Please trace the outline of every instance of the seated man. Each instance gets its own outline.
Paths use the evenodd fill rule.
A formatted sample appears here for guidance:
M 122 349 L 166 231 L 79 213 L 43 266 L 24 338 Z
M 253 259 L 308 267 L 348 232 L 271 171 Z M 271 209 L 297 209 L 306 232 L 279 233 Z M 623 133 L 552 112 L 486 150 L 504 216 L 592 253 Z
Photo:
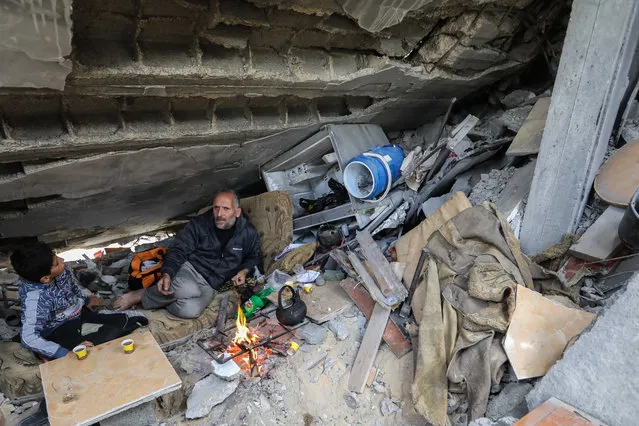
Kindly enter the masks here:
M 183 318 L 197 318 L 211 302 L 220 286 L 230 278 L 234 285 L 244 285 L 247 274 L 261 264 L 261 251 L 258 233 L 242 213 L 237 195 L 232 190 L 225 190 L 218 193 L 214 200 L 212 213 L 207 212 L 192 219 L 169 249 L 165 257 L 162 270 L 163 274 L 155 286 L 125 294 L 116 301 L 114 306 L 120 311 L 141 302 L 144 309 L 154 309 L 165 307 L 173 315 Z
M 83 296 L 69 269 L 65 267 L 64 261 L 59 257 L 44 243 L 32 243 L 13 252 L 10 259 L 13 268 L 20 277 L 19 288 L 22 311 L 22 322 L 21 339 L 23 346 L 46 358 L 56 359 L 68 354 L 72 355 L 71 349 L 80 344 L 84 344 L 89 347 L 121 337 L 130 333 L 141 325 L 145 325 L 149 322 L 142 316 L 131 317 L 123 313 L 92 313 L 91 308 L 102 304 L 102 299 L 92 296 Z M 84 324 L 93 324 L 100 325 L 97 331 L 83 335 L 82 330 Z

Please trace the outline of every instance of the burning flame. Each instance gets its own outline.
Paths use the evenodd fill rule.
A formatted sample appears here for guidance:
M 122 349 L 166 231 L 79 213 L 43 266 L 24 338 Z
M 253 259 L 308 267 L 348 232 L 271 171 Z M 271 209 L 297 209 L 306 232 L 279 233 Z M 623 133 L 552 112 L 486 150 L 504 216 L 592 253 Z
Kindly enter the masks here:
M 240 305 L 238 303 L 238 308 L 236 322 L 236 333 L 226 351 L 231 355 L 235 355 L 246 349 L 250 348 L 261 341 L 261 336 L 249 328 L 246 324 L 246 318 Z M 246 353 L 233 359 L 241 369 L 246 371 L 250 371 L 255 368 L 258 375 L 261 373 L 262 364 L 271 352 L 271 350 L 265 347 L 252 348 Z

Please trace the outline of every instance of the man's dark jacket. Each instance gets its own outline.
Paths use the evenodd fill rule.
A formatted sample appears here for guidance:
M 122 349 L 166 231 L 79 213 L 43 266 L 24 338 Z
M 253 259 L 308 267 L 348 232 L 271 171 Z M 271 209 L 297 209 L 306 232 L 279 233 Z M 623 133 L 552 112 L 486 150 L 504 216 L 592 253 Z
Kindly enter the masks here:
M 261 253 L 259 236 L 255 228 L 248 221 L 244 214 L 237 218 L 234 232 L 223 251 L 216 233 L 213 211 L 209 211 L 192 219 L 186 226 L 170 247 L 164 261 L 162 272 L 169 274 L 173 279 L 184 262 L 189 261 L 214 289 L 218 289 L 223 283 L 233 277 L 236 273 L 245 268 L 252 272 L 255 266 L 261 265 Z

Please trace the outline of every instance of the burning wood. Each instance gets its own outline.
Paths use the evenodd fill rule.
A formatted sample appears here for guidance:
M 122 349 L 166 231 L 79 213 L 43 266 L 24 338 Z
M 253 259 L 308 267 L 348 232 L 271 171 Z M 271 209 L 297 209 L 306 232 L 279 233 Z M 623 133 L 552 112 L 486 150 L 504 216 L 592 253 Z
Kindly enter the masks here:
M 248 327 L 246 323 L 246 318 L 239 304 L 236 321 L 236 332 L 231 342 L 226 349 L 226 352 L 232 356 L 238 354 L 243 351 L 248 350 L 247 352 L 241 355 L 237 356 L 234 360 L 241 369 L 245 371 L 250 371 L 252 375 L 260 375 L 262 369 L 262 365 L 267 358 L 273 352 L 265 346 L 253 347 L 261 343 L 261 336 L 256 332 Z

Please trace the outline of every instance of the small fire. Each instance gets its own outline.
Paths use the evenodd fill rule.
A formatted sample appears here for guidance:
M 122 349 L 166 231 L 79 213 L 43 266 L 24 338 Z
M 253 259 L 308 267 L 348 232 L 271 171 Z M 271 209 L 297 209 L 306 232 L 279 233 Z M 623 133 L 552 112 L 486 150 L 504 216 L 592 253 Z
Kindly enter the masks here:
M 261 336 L 246 326 L 246 318 L 239 304 L 236 322 L 236 333 L 226 350 L 231 356 L 239 353 L 246 349 L 250 348 L 261 341 Z M 242 370 L 254 372 L 258 375 L 261 373 L 262 365 L 272 351 L 264 346 L 250 350 L 246 353 L 233 359 Z

